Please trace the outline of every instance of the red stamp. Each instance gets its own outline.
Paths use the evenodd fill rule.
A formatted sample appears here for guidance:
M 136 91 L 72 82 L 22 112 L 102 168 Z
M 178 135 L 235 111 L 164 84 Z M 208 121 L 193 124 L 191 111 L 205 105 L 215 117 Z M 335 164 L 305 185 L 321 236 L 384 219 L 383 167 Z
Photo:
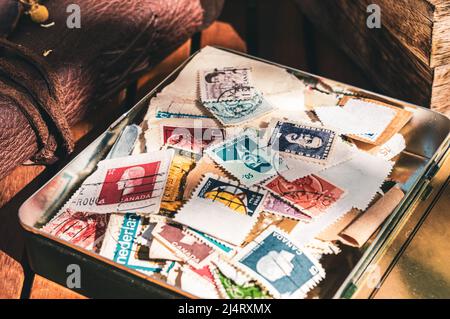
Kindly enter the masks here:
M 44 231 L 54 236 L 67 241 L 73 244 L 86 249 L 95 251 L 98 245 L 104 237 L 108 223 L 109 215 L 103 214 L 90 214 L 83 212 L 74 212 L 67 210 L 57 216 L 44 226 L 43 231 Z
M 269 181 L 265 186 L 268 190 L 286 200 L 306 213 L 314 217 L 318 216 L 324 212 L 341 198 L 344 196 L 345 192 L 344 190 L 313 174 L 290 182 L 279 176 Z
M 210 144 L 215 141 L 223 141 L 225 133 L 223 129 L 208 127 L 190 127 L 168 126 L 164 125 L 162 128 L 162 132 L 163 144 L 177 148 L 191 151 L 196 153 L 200 153 Z
M 121 203 L 133 202 L 151 199 L 156 182 L 158 171 L 159 173 L 160 161 L 156 162 L 148 163 L 137 165 L 124 167 L 112 168 L 107 170 L 105 177 L 98 199 L 97 205 L 107 205 Z
M 198 269 L 203 267 L 208 264 L 211 258 L 215 255 L 215 251 L 210 247 L 194 236 L 184 230 L 183 228 L 163 223 L 159 223 L 155 228 L 152 233 L 157 240 L 159 240 L 170 249 L 179 257 L 183 259 L 192 266 Z

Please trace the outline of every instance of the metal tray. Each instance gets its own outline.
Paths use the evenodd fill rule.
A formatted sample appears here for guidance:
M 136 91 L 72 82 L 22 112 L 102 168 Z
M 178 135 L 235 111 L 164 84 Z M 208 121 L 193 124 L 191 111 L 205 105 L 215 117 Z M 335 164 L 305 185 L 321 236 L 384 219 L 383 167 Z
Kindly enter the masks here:
M 418 203 L 425 200 L 430 191 L 430 181 L 440 169 L 447 156 L 450 142 L 450 120 L 439 113 L 377 94 L 237 52 L 227 51 L 284 68 L 306 83 L 313 83 L 320 79 L 340 91 L 348 90 L 360 96 L 376 99 L 397 106 L 407 107 L 414 115 L 412 119 L 400 132 L 405 136 L 407 146 L 398 159 L 391 176 L 401 182 L 401 186 L 406 195 L 400 204 L 364 247 L 360 249 L 342 246 L 344 250 L 338 255 L 325 257 L 323 262 L 328 277 L 309 295 L 313 297 L 326 298 L 371 297 L 378 286 L 370 284 L 374 269 L 381 279 L 387 274 L 396 257 L 427 212 L 417 210 Z M 42 232 L 39 228 L 54 216 L 58 210 L 88 175 L 92 173 L 99 161 L 103 159 L 124 127 L 132 123 L 140 124 L 149 104 L 149 100 L 168 84 L 172 82 L 195 53 L 131 109 L 114 122 L 110 127 L 23 204 L 19 210 L 20 221 L 27 234 L 27 251 L 32 270 L 41 275 L 66 286 L 68 264 L 78 264 L 81 269 L 81 287 L 73 290 L 90 297 L 176 298 L 193 296 L 161 281 L 148 277 L 141 273 L 113 262 L 99 255 Z

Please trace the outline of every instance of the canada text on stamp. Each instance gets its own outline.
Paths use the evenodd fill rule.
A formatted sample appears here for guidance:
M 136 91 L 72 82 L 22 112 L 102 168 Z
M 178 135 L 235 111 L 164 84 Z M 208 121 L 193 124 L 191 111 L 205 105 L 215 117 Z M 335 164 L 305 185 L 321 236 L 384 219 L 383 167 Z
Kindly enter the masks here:
M 281 158 L 278 152 L 274 152 L 269 148 L 262 146 L 259 138 L 254 134 L 249 131 L 245 131 L 237 136 L 222 143 L 213 145 L 206 151 L 209 156 L 226 170 L 241 181 L 245 185 L 250 186 L 265 180 L 274 175 L 281 169 Z
M 309 290 L 310 290 L 325 277 L 325 273 L 319 262 L 310 256 L 289 237 L 272 225 L 257 238 L 238 253 L 233 259 L 238 267 L 255 277 L 258 281 L 262 283 L 274 297 L 281 298 L 304 298 Z
M 228 100 L 222 101 L 222 100 L 211 102 L 203 102 L 203 104 L 207 110 L 225 126 L 232 126 L 246 123 L 262 116 L 274 110 L 274 107 L 259 93 L 255 93 L 251 99 L 243 100 Z
M 200 71 L 199 75 L 200 77 L 200 93 L 202 102 L 230 101 L 247 100 L 252 98 L 254 94 L 254 89 L 251 83 L 251 72 L 250 68 L 230 68 L 215 69 Z
M 184 260 L 195 268 L 201 268 L 208 264 L 216 255 L 215 252 L 216 251 L 180 226 L 171 225 L 166 223 L 158 223 L 152 233 L 155 238 L 160 241 L 170 249 L 173 250 L 176 255 Z
M 334 204 L 342 198 L 345 194 L 345 190 L 318 176 L 313 174 L 290 182 L 280 176 L 275 177 L 264 184 L 264 187 L 277 196 L 289 202 L 306 214 L 312 217 L 316 217 L 324 213 Z
M 136 212 L 149 214 L 158 212 L 163 191 L 165 187 L 168 171 L 173 155 L 173 150 L 165 150 L 156 152 L 106 160 L 99 162 L 97 170 L 85 180 L 81 186 L 68 202 L 68 208 L 73 210 L 97 213 L 126 212 Z
M 174 219 L 175 221 L 207 234 L 236 246 L 240 245 L 252 227 L 261 208 L 266 191 L 256 187 L 250 188 L 231 180 L 211 174 L 206 174 L 187 203 L 179 210 Z
M 335 142 L 336 132 L 330 129 L 324 127 L 308 124 L 284 122 L 277 120 L 274 122 L 272 134 L 269 143 L 274 150 L 296 156 L 298 158 L 324 163 L 326 163 L 328 159 L 334 143 Z
M 67 241 L 77 246 L 90 250 L 97 251 L 97 245 L 103 240 L 109 220 L 109 215 L 99 214 L 90 214 L 83 212 L 74 212 L 70 210 L 65 210 L 60 213 L 44 226 L 42 230 L 54 236 Z

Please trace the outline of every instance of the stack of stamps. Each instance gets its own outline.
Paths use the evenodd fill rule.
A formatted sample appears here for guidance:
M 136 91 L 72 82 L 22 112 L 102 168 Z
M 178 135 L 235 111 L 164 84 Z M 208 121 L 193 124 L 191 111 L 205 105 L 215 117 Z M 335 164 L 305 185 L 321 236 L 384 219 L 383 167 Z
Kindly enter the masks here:
M 282 105 L 269 103 L 267 97 L 275 92 L 267 88 L 275 87 L 281 92 L 274 101 L 290 103 L 291 95 L 284 91 L 281 82 L 289 78 L 282 72 L 268 71 L 264 64 L 253 63 L 229 53 L 215 68 L 207 54 L 200 53 L 186 67 L 177 79 L 151 100 L 147 114 L 140 126 L 133 125 L 126 127 L 110 153 L 72 195 L 57 215 L 47 222 L 43 230 L 51 235 L 81 248 L 97 253 L 129 269 L 163 281 L 186 293 L 204 298 L 303 298 L 316 296 L 314 288 L 326 279 L 325 269 L 321 264 L 322 254 L 339 254 L 338 239 L 325 239 L 319 235 L 352 211 L 360 215 L 370 206 L 393 167 L 393 161 L 406 145 L 398 131 L 408 114 L 394 108 L 352 100 L 329 106 L 317 103 L 317 121 L 311 122 L 305 109 L 298 109 L 294 117 L 305 121 L 295 121 L 289 118 L 270 118 L 272 114 L 287 114 Z M 366 113 L 379 116 L 372 126 L 367 118 L 356 121 Z M 268 74 L 267 79 L 254 78 L 254 74 Z M 289 88 L 298 92 L 298 88 L 289 81 Z M 347 113 L 349 120 L 347 128 L 343 120 Z M 299 88 L 309 85 L 302 82 Z M 198 83 L 188 80 L 198 78 Z M 271 80 L 273 84 L 261 85 Z
M 228 67 L 226 68 L 219 68 L 199 71 L 200 99 L 203 104 L 209 112 L 225 126 L 232 126 L 246 123 L 273 111 L 273 107 L 264 99 L 261 93 L 256 90 L 252 83 L 251 76 L 251 68 L 238 68 Z

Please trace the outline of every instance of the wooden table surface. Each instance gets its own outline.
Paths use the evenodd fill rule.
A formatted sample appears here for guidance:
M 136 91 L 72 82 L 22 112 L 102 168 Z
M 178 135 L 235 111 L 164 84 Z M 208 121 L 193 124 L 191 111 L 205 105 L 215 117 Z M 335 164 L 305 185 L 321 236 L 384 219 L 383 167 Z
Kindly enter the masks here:
M 249 11 L 240 0 L 227 0 L 221 19 L 202 32 L 201 37 L 196 37 L 186 43 L 140 80 L 138 94 L 142 95 L 156 85 L 171 71 L 190 55 L 192 48 L 208 45 L 216 45 L 254 54 L 277 62 L 368 89 L 373 89 L 369 81 L 344 54 L 329 43 L 315 29 L 308 29 L 308 22 L 304 21 L 290 2 L 284 0 L 281 5 L 272 1 L 263 0 L 259 2 L 257 19 L 249 19 Z M 70 158 L 52 167 L 34 166 L 20 166 L 8 177 L 0 181 L 0 298 L 84 298 L 83 296 L 33 273 L 29 268 L 25 254 L 24 231 L 19 225 L 17 213 L 22 202 L 30 196 L 63 166 Z M 72 129 L 77 142 L 76 150 L 71 158 L 86 147 L 92 140 L 106 129 L 109 124 L 124 111 L 120 106 L 124 100 L 124 92 L 109 105 L 111 105 L 102 117 L 92 116 Z M 450 187 L 447 185 L 446 194 L 429 217 L 432 230 L 434 221 L 430 218 L 443 209 L 448 212 L 450 208 Z M 279 23 L 267 23 L 270 19 Z M 245 41 L 246 37 L 253 40 Z M 287 34 L 286 28 L 291 28 Z

